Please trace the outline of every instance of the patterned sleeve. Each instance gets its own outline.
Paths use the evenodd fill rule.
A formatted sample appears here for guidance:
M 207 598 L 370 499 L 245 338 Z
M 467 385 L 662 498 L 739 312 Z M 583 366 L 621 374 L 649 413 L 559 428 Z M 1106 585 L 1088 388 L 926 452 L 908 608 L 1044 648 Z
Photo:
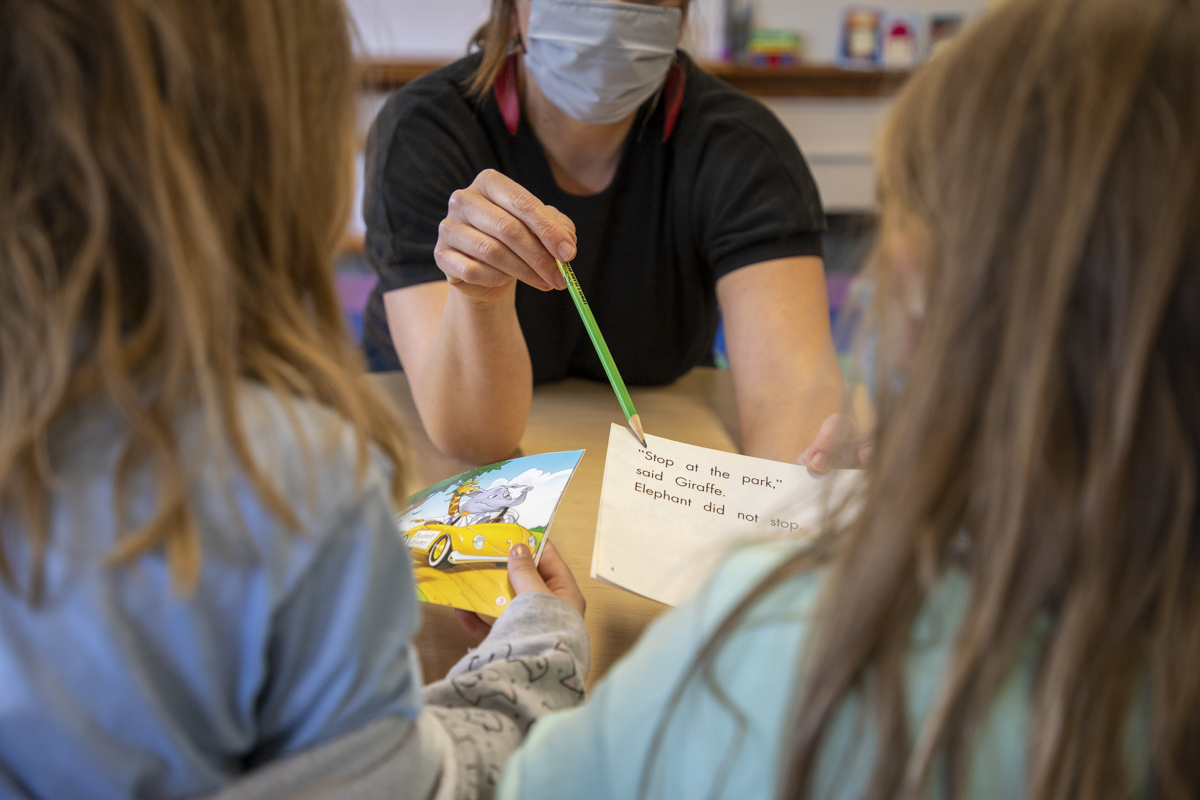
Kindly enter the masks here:
M 385 796 L 394 800 L 487 800 L 493 796 L 504 762 L 524 740 L 532 724 L 543 715 L 581 703 L 591 655 L 584 619 L 564 601 L 547 594 L 524 594 L 513 600 L 480 647 L 467 654 L 442 680 L 425 687 L 425 710 L 414 720 L 400 714 L 385 717 L 333 741 L 266 764 L 214 796 L 212 800 L 371 800 Z
M 565 602 L 549 594 L 526 594 L 518 596 L 495 624 L 487 639 L 452 668 L 444 679 L 425 687 L 427 713 L 437 718 L 449 734 L 455 746 L 446 754 L 442 780 L 452 780 L 459 788 L 453 798 L 489 798 L 493 795 L 502 767 L 509 755 L 521 744 L 533 723 L 545 714 L 582 703 L 591 650 L 582 617 Z

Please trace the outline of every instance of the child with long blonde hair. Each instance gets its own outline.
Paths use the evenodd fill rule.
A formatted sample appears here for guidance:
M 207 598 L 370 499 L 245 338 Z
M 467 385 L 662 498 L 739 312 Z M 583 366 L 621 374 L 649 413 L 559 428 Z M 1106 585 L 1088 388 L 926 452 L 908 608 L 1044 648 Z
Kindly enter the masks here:
M 876 279 L 878 425 L 862 491 L 850 518 L 809 546 L 755 546 L 736 553 L 697 600 L 660 621 L 598 687 L 587 706 L 544 721 L 506 768 L 500 794 L 509 797 L 632 798 L 1103 798 L 1200 796 L 1200 4 L 1195 0 L 1007 0 L 915 74 L 898 99 L 880 143 L 881 234 Z
M 384 402 L 371 391 L 345 328 L 332 284 L 332 259 L 342 235 L 351 190 L 354 78 L 347 20 L 339 0 L 3 0 L 0 17 L 0 798 L 183 797 L 223 791 L 234 797 L 486 795 L 502 760 L 538 715 L 579 701 L 588 663 L 581 595 L 559 558 L 549 551 L 542 568 L 564 600 L 550 594 L 527 551 L 515 552 L 509 568 L 518 596 L 476 656 L 424 691 L 411 639 L 419 620 L 409 555 L 393 527 L 394 502 L 401 490 L 401 434 Z M 511 660 L 477 672 L 497 652 Z M 529 680 L 534 662 L 546 680 Z

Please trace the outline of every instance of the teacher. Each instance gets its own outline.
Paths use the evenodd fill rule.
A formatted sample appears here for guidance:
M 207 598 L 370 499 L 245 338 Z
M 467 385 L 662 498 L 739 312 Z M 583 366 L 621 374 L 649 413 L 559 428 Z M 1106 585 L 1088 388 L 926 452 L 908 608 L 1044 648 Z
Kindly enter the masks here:
M 678 47 L 687 0 L 493 0 L 492 17 L 476 36 L 480 51 L 405 86 L 385 103 L 367 139 L 365 254 L 380 276 L 365 316 L 365 349 L 374 370 L 404 368 L 430 440 L 446 454 L 483 464 L 511 454 L 523 434 L 534 385 L 576 376 L 604 382 L 606 376 L 567 293 L 553 258 L 570 260 L 618 366 L 629 385 L 664 385 L 711 359 L 712 340 L 722 315 L 746 453 L 791 462 L 810 444 L 824 419 L 840 407 L 841 377 L 832 342 L 821 249 L 824 220 L 817 188 L 793 139 L 766 107 L 700 69 Z

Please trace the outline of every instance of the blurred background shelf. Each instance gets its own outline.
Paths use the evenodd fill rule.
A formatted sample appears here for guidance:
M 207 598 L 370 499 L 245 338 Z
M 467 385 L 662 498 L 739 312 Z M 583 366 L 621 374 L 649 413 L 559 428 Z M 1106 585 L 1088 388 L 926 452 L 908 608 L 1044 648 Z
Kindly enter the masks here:
M 359 58 L 361 88 L 366 91 L 391 92 L 418 78 L 452 62 L 444 59 Z
M 764 69 L 717 62 L 701 63 L 702 68 L 752 96 L 762 97 L 833 98 L 871 98 L 889 95 L 898 90 L 908 76 L 905 71 L 849 70 L 826 65 L 808 65 L 786 68 Z M 365 58 L 360 60 L 362 89 L 372 92 L 390 92 L 451 62 L 446 60 L 385 58 Z

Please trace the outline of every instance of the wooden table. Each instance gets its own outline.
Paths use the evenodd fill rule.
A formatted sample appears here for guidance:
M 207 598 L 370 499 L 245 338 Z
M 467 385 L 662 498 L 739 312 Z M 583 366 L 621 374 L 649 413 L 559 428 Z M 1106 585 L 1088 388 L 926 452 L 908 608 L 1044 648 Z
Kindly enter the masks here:
M 518 455 L 577 449 L 587 450 L 567 490 L 550 529 L 550 537 L 577 578 L 588 603 L 586 617 L 593 654 L 589 686 L 602 676 L 632 645 L 648 623 L 666 609 L 664 605 L 593 580 L 589 575 L 610 423 L 624 423 L 617 401 L 608 384 L 570 380 L 535 390 L 531 413 Z M 737 451 L 739 436 L 733 388 L 730 373 L 709 368 L 696 368 L 671 386 L 630 391 L 646 430 L 660 436 L 718 450 Z M 407 466 L 411 492 L 466 470 L 473 465 L 441 455 L 427 438 L 416 412 L 404 373 L 390 373 L 372 377 L 393 401 L 408 434 L 411 453 Z M 472 643 L 458 625 L 450 608 L 423 604 L 424 620 L 416 640 L 426 681 L 439 679 L 466 651 Z

